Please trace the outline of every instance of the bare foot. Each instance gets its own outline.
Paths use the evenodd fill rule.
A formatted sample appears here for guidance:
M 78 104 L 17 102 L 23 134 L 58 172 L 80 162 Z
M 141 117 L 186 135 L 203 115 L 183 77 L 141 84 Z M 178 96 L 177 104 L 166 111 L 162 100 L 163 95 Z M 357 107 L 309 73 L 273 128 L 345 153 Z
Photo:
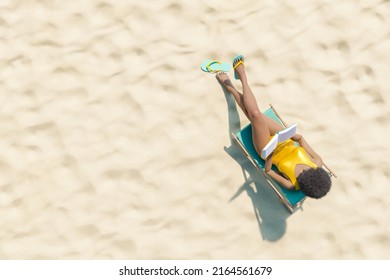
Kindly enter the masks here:
M 216 74 L 217 79 L 220 83 L 222 85 L 230 92 L 233 93 L 231 92 L 235 90 L 235 88 L 232 83 L 227 73 L 221 72 L 220 72 Z

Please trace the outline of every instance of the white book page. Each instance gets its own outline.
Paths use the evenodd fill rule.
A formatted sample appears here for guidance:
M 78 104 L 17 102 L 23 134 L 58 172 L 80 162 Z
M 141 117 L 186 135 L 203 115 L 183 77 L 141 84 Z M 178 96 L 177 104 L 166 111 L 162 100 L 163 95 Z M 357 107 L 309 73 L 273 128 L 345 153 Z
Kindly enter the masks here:
M 287 140 L 294 136 L 296 133 L 297 128 L 297 124 L 295 124 L 291 126 L 283 130 L 282 130 L 277 133 L 278 137 L 278 141 L 279 143 Z
M 265 159 L 273 152 L 276 147 L 278 143 L 278 135 L 276 134 L 268 143 L 263 149 L 262 152 L 262 158 Z
M 297 123 L 293 125 L 276 133 L 273 137 L 263 149 L 261 155 L 263 159 L 265 159 L 274 151 L 278 144 L 289 139 L 295 135 L 296 133 L 297 127 Z

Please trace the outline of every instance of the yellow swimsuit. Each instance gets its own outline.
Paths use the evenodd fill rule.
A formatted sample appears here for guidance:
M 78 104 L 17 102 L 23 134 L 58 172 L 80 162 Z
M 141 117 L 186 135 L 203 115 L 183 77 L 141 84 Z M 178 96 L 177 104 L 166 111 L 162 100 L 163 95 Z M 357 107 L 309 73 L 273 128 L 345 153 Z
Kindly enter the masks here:
M 289 178 L 295 187 L 298 191 L 299 187 L 295 174 L 295 166 L 298 164 L 302 164 L 307 165 L 313 168 L 317 168 L 316 164 L 312 162 L 306 152 L 303 148 L 299 146 L 295 146 L 294 142 L 290 139 L 278 144 L 275 150 L 274 149 L 274 154 L 272 159 L 272 163 L 277 166 L 278 170 Z

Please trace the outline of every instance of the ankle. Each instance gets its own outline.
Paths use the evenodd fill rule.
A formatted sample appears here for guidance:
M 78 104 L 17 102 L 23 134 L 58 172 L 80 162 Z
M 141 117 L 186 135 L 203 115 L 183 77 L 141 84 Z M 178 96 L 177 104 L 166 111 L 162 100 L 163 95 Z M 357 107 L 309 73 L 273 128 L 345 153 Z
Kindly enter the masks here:
M 239 73 L 239 78 L 242 84 L 247 83 L 247 78 L 245 73 Z

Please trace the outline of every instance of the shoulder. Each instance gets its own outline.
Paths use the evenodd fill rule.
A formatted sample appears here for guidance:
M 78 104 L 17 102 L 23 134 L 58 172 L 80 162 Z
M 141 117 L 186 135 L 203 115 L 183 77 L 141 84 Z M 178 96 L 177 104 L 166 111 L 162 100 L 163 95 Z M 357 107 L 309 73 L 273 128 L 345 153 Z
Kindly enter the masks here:
M 269 176 L 275 180 L 285 188 L 289 190 L 295 190 L 295 187 L 290 180 L 285 178 L 285 177 L 280 174 L 276 172 L 271 169 L 271 170 L 265 172 L 269 175 Z
M 318 167 L 322 167 L 323 163 L 323 161 L 321 157 L 316 153 L 314 152 L 311 154 L 305 149 L 302 147 L 297 147 L 303 150 L 306 154 L 307 156 L 310 160 L 311 161 Z

